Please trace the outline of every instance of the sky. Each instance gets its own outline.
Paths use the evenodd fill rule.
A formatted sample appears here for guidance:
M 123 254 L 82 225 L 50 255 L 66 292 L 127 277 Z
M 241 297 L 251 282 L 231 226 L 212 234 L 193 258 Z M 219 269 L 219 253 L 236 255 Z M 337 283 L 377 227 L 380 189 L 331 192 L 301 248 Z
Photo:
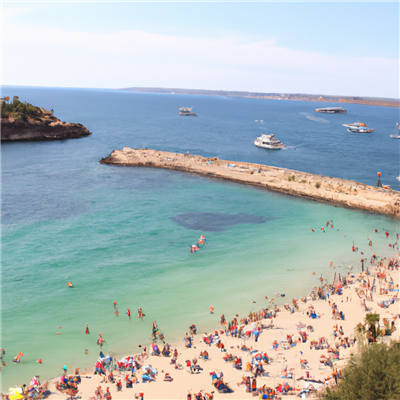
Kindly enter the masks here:
M 334 1 L 252 2 L 94 2 L 51 1 L 45 2 L 3 1 L 1 13 L 1 79 L 2 85 L 97 88 L 153 87 L 244 91 L 278 93 L 296 93 L 399 98 L 399 2 Z

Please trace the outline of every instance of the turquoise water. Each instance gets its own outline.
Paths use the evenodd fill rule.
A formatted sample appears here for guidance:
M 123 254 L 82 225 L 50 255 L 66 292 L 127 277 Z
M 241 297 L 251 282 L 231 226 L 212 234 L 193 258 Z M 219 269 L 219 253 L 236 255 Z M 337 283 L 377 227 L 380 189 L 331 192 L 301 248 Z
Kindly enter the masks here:
M 67 120 L 84 123 L 94 134 L 89 138 L 60 142 L 3 144 L 2 150 L 2 264 L 1 347 L 5 348 L 7 366 L 2 369 L 2 391 L 10 385 L 26 382 L 36 373 L 43 379 L 59 374 L 63 365 L 85 367 L 93 366 L 99 350 L 96 341 L 101 331 L 106 341 L 105 352 L 113 351 L 119 356 L 138 351 L 138 344 L 148 345 L 152 323 L 155 319 L 169 342 L 180 340 L 190 324 L 195 323 L 202 332 L 214 327 L 220 315 L 242 314 L 266 304 L 265 297 L 286 292 L 286 299 L 303 295 L 318 283 L 320 276 L 331 278 L 334 272 L 346 272 L 350 264 L 359 269 L 362 250 L 368 259 L 372 254 L 367 239 L 373 239 L 373 250 L 383 256 L 392 254 L 383 231 L 389 228 L 393 241 L 397 228 L 396 221 L 379 216 L 352 211 L 230 183 L 169 171 L 100 165 L 97 161 L 115 148 L 126 146 L 182 151 L 188 147 L 192 152 L 216 154 L 224 158 L 238 160 L 247 158 L 274 157 L 275 164 L 284 163 L 291 155 L 297 159 L 296 169 L 310 171 L 306 145 L 293 152 L 259 153 L 257 148 L 243 148 L 241 127 L 238 131 L 236 123 L 247 126 L 246 135 L 256 137 L 263 127 L 243 120 L 243 115 L 230 122 L 222 117 L 218 133 L 213 121 L 169 117 L 163 120 L 164 104 L 171 104 L 173 96 L 146 95 L 142 96 L 124 92 L 21 88 L 13 89 L 10 94 L 55 110 L 55 115 Z M 266 217 L 265 223 L 232 225 L 221 231 L 188 229 L 178 224 L 172 217 L 191 212 L 256 215 Z M 225 110 L 221 99 L 193 97 L 189 101 L 196 101 L 212 114 L 218 104 L 223 117 L 227 113 L 237 114 L 234 109 Z M 338 165 L 326 155 L 326 163 L 318 165 L 318 169 L 329 169 L 332 176 L 341 176 L 343 160 L 348 156 L 337 153 Z M 293 102 L 267 102 L 277 108 L 274 112 L 293 118 Z M 257 103 L 235 98 L 236 105 L 249 119 Z M 206 245 L 197 253 L 191 255 L 189 250 L 202 233 L 207 237 Z M 142 102 L 160 107 L 160 113 L 150 119 Z M 311 133 L 307 129 L 291 140 L 312 143 Z M 371 170 L 383 161 L 387 172 L 395 162 L 394 158 L 381 160 L 374 158 Z M 363 181 L 364 171 L 346 170 L 346 174 Z M 308 104 L 297 104 L 298 130 L 302 130 L 300 110 Z M 329 147 L 330 137 L 317 137 L 321 147 Z M 10 362 L 20 351 L 25 354 L 18 366 Z M 129 108 L 129 112 L 114 114 L 116 104 Z M 141 306 L 146 316 L 143 321 L 138 319 L 136 309 Z M 332 219 L 334 225 L 324 233 L 319 229 Z M 233 130 L 240 141 L 236 144 L 229 140 Z M 120 316 L 114 316 L 113 301 L 119 306 Z M 351 251 L 353 241 L 360 251 L 356 254 Z M 132 310 L 132 320 L 125 315 L 128 307 Z M 214 305 L 215 315 L 209 315 L 209 305 Z M 311 154 L 319 154 L 318 148 L 310 147 Z M 85 336 L 85 322 L 92 333 Z M 176 106 L 181 106 L 184 98 L 180 96 Z M 67 288 L 67 281 L 73 282 L 74 288 Z M 329 268 L 330 260 L 336 267 L 335 271 Z M 35 363 L 38 358 L 43 358 L 43 365 Z M 393 110 L 382 108 L 389 116 Z

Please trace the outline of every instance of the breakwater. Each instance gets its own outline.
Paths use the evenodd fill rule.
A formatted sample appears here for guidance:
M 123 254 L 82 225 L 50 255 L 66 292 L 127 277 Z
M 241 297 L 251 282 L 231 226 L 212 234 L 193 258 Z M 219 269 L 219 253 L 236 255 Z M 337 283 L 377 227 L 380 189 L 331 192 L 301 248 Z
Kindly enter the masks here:
M 359 182 L 314 174 L 259 164 L 223 160 L 216 158 L 207 158 L 197 155 L 174 153 L 145 149 L 133 149 L 125 147 L 121 150 L 115 150 L 107 157 L 99 161 L 104 164 L 161 168 L 187 172 L 215 178 L 228 180 L 243 184 L 254 186 L 316 201 L 325 202 L 337 206 L 385 215 L 400 220 L 400 192 L 387 189 L 370 186 Z

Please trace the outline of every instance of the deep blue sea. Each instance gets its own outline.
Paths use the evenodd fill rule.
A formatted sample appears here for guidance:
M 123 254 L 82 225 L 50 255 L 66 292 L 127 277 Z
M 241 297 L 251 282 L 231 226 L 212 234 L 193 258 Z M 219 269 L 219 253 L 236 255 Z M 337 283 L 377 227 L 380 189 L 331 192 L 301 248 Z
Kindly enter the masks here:
M 63 365 L 74 367 L 91 367 L 98 355 L 97 335 L 101 331 L 106 341 L 105 352 L 113 352 L 118 356 L 138 352 L 138 344 L 149 345 L 152 323 L 155 319 L 170 343 L 179 340 L 193 322 L 201 333 L 215 325 L 222 313 L 229 316 L 267 305 L 265 297 L 285 292 L 288 299 L 303 295 L 319 282 L 319 277 L 331 278 L 334 272 L 346 272 L 351 264 L 358 271 L 361 251 L 369 258 L 368 238 L 373 240 L 373 250 L 383 257 L 393 255 L 383 232 L 388 228 L 392 239 L 398 230 L 397 222 L 384 217 L 339 208 L 258 189 L 172 171 L 101 165 L 98 160 L 121 147 L 146 148 L 219 157 L 228 160 L 254 162 L 349 179 L 375 185 L 378 171 L 382 172 L 382 182 L 400 191 L 399 140 L 389 138 L 397 133 L 395 125 L 399 120 L 399 110 L 395 108 L 343 104 L 348 114 L 317 114 L 314 109 L 338 104 L 167 94 L 135 93 L 126 91 L 20 87 L 2 87 L 2 96 L 19 96 L 21 100 L 55 111 L 54 115 L 64 121 L 82 123 L 93 133 L 90 137 L 67 141 L 2 143 L 2 259 L 1 280 L 1 347 L 6 350 L 6 367 L 1 368 L 2 391 L 15 384 L 27 383 L 34 374 L 40 374 L 41 380 L 58 375 Z M 264 133 L 273 133 L 289 148 L 272 152 L 255 147 L 252 140 Z M 374 128 L 371 134 L 349 133 L 341 124 L 361 121 Z M 189 250 L 202 233 L 207 237 L 206 244 L 198 253 L 190 254 Z M 197 112 L 198 118 L 179 116 L 178 107 L 191 107 Z M 334 227 L 324 233 L 319 229 L 332 219 Z M 20 364 L 11 363 L 19 352 L 25 353 Z M 143 321 L 136 316 L 139 305 L 146 315 Z M 119 308 L 120 316 L 114 316 L 114 300 Z M 214 305 L 215 315 L 209 315 L 209 305 Z M 133 313 L 130 321 L 126 314 L 128 306 Z M 84 335 L 86 322 L 92 334 Z M 351 252 L 353 241 L 360 252 Z M 69 280 L 75 285 L 71 290 L 66 284 Z M 328 268 L 331 260 L 336 270 Z M 41 357 L 44 364 L 35 363 Z

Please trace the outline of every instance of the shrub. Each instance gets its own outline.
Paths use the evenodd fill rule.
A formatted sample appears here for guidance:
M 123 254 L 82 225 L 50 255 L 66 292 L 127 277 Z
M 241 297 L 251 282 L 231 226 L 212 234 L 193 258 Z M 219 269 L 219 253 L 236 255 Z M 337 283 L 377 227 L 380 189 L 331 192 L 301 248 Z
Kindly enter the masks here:
M 318 396 L 321 400 L 391 400 L 400 399 L 400 348 L 397 342 L 392 342 L 388 345 L 384 343 L 375 343 L 369 346 L 364 344 L 359 348 L 359 352 L 351 357 L 348 364 L 343 370 L 343 379 L 339 380 L 337 388 L 332 390 L 328 388 Z
M 317 189 L 320 188 L 321 185 L 320 182 L 316 182 L 315 185 L 315 186 Z

